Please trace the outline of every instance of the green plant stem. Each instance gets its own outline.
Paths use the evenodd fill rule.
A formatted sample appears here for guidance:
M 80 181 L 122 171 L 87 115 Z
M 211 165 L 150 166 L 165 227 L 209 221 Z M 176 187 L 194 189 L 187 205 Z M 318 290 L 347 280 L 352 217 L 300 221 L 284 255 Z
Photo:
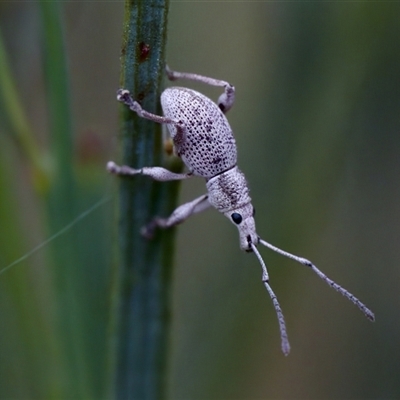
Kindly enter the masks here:
M 149 241 L 140 236 L 140 229 L 156 215 L 168 215 L 175 206 L 179 187 L 177 183 L 160 183 L 144 177 L 121 178 L 119 206 L 119 241 L 120 257 L 115 273 L 115 282 L 113 294 L 114 310 L 112 360 L 112 376 L 111 395 L 119 399 L 159 399 L 165 397 L 165 383 L 169 325 L 170 303 L 169 295 L 171 283 L 173 248 L 173 230 L 158 232 L 153 240 Z M 161 114 L 159 100 L 165 64 L 164 57 L 168 1 L 162 0 L 146 0 L 137 2 L 126 1 L 125 17 L 122 52 L 122 65 L 121 86 L 129 90 L 145 109 L 153 113 Z M 134 167 L 161 165 L 163 157 L 161 126 L 155 123 L 139 117 L 121 104 L 122 111 L 121 121 L 122 162 Z

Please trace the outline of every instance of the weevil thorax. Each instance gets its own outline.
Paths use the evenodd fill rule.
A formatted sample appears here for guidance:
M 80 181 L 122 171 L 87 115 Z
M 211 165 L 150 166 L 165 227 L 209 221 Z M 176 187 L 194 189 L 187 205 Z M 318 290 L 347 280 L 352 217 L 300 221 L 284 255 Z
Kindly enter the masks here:
M 203 94 L 191 89 L 180 87 L 172 87 L 166 89 L 161 96 L 161 104 L 165 116 L 183 124 L 183 129 L 169 123 L 168 127 L 174 144 L 175 153 L 180 157 L 193 174 L 209 179 L 234 167 L 237 161 L 236 144 L 229 123 L 217 104 Z
M 251 244 L 258 245 L 259 239 L 256 230 L 254 216 L 254 208 L 252 204 L 246 179 L 243 173 L 235 165 L 235 167 L 216 176 L 208 180 L 206 184 L 208 191 L 210 204 L 227 217 L 238 229 L 241 249 L 247 251 L 252 251 Z

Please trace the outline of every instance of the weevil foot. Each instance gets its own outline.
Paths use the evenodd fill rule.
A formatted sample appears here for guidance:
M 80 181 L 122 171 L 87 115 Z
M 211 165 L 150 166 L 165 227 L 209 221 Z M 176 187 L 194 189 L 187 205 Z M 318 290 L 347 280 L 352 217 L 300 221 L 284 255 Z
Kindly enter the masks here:
M 141 235 L 148 240 L 150 240 L 154 238 L 155 232 L 158 225 L 157 221 L 157 217 L 150 222 L 141 228 Z

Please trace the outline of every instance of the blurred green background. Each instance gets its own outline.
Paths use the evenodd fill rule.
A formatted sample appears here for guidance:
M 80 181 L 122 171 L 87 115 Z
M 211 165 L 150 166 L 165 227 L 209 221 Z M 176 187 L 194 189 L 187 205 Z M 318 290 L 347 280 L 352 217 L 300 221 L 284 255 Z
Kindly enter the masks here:
M 400 4 L 387 2 L 186 2 L 170 1 L 167 61 L 175 70 L 195 72 L 229 81 L 236 86 L 237 101 L 228 115 L 239 147 L 239 164 L 249 180 L 259 235 L 277 246 L 311 259 L 320 269 L 359 297 L 376 313 L 377 322 L 372 324 L 354 307 L 305 268 L 264 248 L 260 250 L 269 267 L 270 279 L 285 314 L 292 351 L 288 358 L 282 355 L 275 312 L 261 281 L 261 271 L 255 256 L 240 252 L 236 229 L 213 209 L 179 227 L 174 288 L 169 387 L 170 399 L 257 399 L 400 398 L 399 250 L 400 224 Z M 114 234 L 112 204 L 107 203 L 27 260 L 0 275 L 0 398 L 105 398 L 107 335 L 110 301 L 112 245 Z M 9 264 L 103 197 L 113 193 L 113 179 L 104 172 L 105 161 L 117 158 L 118 108 L 114 93 L 118 87 L 123 2 L 65 2 L 61 8 L 67 59 L 71 123 L 70 134 L 71 157 L 58 164 L 68 166 L 63 195 L 54 197 L 15 134 L 4 95 L 0 103 L 0 269 Z M 54 120 L 52 99 L 48 92 L 49 58 L 43 22 L 46 18 L 38 3 L 0 3 L 0 30 L 11 72 L 32 134 L 41 154 L 39 165 L 55 165 L 65 152 L 57 140 L 57 128 L 64 124 Z M 182 203 L 205 191 L 202 179 L 194 179 L 182 185 Z M 191 84 L 216 100 L 219 89 Z

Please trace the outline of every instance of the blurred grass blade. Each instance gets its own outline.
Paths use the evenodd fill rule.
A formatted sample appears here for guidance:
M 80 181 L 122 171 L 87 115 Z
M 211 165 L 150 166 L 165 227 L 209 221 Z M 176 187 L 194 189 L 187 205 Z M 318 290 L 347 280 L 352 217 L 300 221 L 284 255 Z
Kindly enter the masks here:
M 57 232 L 62 229 L 74 219 L 77 213 L 77 194 L 75 179 L 73 171 L 74 162 L 73 153 L 73 138 L 72 119 L 70 109 L 69 81 L 67 71 L 67 63 L 63 32 L 63 22 L 61 18 L 60 5 L 58 1 L 40 2 L 43 27 L 43 56 L 50 123 L 50 139 L 51 153 L 54 158 L 54 170 L 53 177 L 49 191 L 46 197 L 46 209 L 48 217 L 50 232 Z M 59 339 L 64 370 L 63 396 L 71 398 L 90 398 L 90 383 L 83 342 L 84 328 L 82 309 L 76 289 L 76 281 L 83 266 L 79 259 L 79 254 L 75 235 L 65 235 L 62 241 L 53 241 L 50 250 L 53 256 L 56 291 L 57 322 L 59 331 Z
M 20 149 L 26 157 L 27 161 L 31 163 L 34 179 L 36 189 L 40 192 L 44 191 L 48 187 L 49 173 L 49 160 L 40 151 L 35 140 L 34 135 L 29 124 L 19 98 L 17 88 L 12 74 L 2 36 L 0 30 L 0 99 L 4 108 L 6 117 L 11 131 L 18 143 Z

